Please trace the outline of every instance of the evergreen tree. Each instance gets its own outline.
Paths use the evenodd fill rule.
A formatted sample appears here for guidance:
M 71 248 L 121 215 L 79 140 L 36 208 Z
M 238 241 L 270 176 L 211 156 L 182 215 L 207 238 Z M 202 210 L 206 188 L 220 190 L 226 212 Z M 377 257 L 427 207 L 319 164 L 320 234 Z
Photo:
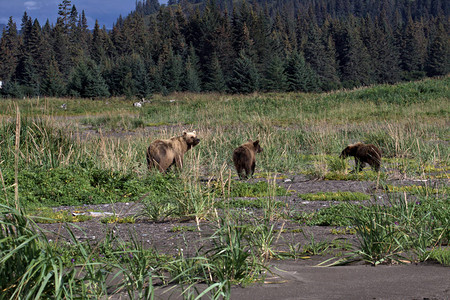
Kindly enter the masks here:
M 205 89 L 208 91 L 214 91 L 221 92 L 221 93 L 226 91 L 226 83 L 218 57 L 215 52 L 213 54 L 209 69 L 209 74 L 208 79 L 209 79 L 205 84 Z
M 25 96 L 34 96 L 39 94 L 39 77 L 37 71 L 34 67 L 34 63 L 33 59 L 31 55 L 25 55 L 27 56 L 22 56 L 16 69 L 16 73 L 15 77 L 16 77 L 18 83 L 22 86 L 22 90 Z
M 305 43 L 304 50 L 304 54 L 305 60 L 317 74 L 319 79 L 322 83 L 324 89 L 327 90 L 337 86 L 339 83 L 339 78 L 337 74 L 334 43 L 327 34 L 323 34 L 317 25 L 314 23 L 309 26 L 307 43 Z
M 447 75 L 450 71 L 450 43 L 449 36 L 446 32 L 442 23 L 439 23 L 437 32 L 430 46 L 428 51 L 428 55 L 425 68 L 428 76 Z
M 104 42 L 102 38 L 103 36 L 97 19 L 94 26 L 93 35 L 91 49 L 91 56 L 94 61 L 100 62 L 105 60 L 107 56 L 106 54 L 106 50 L 104 46 Z
M 373 32 L 373 39 L 372 44 L 368 47 L 374 62 L 375 62 L 372 66 L 374 70 L 374 76 L 377 83 L 393 83 L 399 81 L 401 74 L 399 53 L 397 47 L 395 47 L 395 39 L 391 28 L 385 15 L 383 13 L 378 21 L 377 19 Z
M 172 50 L 170 50 L 168 58 L 164 65 L 164 68 L 162 74 L 162 83 L 169 93 L 172 92 L 181 90 L 181 84 L 183 69 L 181 56 L 173 54 Z
M 46 71 L 40 87 L 41 89 L 41 94 L 51 97 L 56 97 L 63 96 L 65 91 L 65 84 L 62 78 L 62 74 L 60 72 L 57 64 L 56 59 L 52 58 L 48 67 Z
M 37 19 L 35 19 L 31 31 L 29 39 L 28 54 L 32 57 L 34 64 L 33 66 L 40 78 L 44 77 L 45 69 L 43 66 L 48 66 L 51 58 L 51 48 L 45 40 L 46 36 L 43 35 L 40 25 Z
M 424 34 L 423 29 L 422 23 L 418 22 L 414 22 L 411 17 L 408 20 L 403 37 L 403 42 L 401 52 L 401 68 L 405 71 L 404 76 L 405 79 L 416 79 L 420 78 L 424 76 L 423 72 L 426 55 L 426 42 Z
M 200 92 L 201 90 L 201 83 L 199 75 L 198 60 L 198 58 L 195 53 L 195 49 L 191 43 L 189 54 L 186 61 L 185 66 L 185 72 L 183 85 L 185 90 L 193 92 Z
M 69 48 L 69 42 L 67 34 L 65 32 L 65 27 L 61 20 L 59 21 L 52 32 L 53 50 L 56 59 L 61 73 L 66 77 L 67 77 L 71 70 L 72 65 L 71 62 Z
M 21 29 L 21 35 L 22 39 L 21 48 L 21 52 L 26 54 L 29 52 L 30 42 L 30 37 L 32 29 L 32 22 L 31 18 L 27 15 L 27 12 L 24 12 L 24 14 L 22 18 Z
M 14 73 L 17 66 L 18 62 L 19 37 L 17 31 L 16 25 L 11 16 L 6 27 L 3 31 L 2 36 L 0 42 L 0 80 L 4 81 L 6 82 L 10 80 Z
M 58 6 L 58 12 L 59 18 L 58 16 L 57 22 L 61 27 L 64 33 L 67 33 L 69 29 L 69 24 L 68 26 L 71 10 L 71 1 L 69 0 L 62 0 L 62 1 Z
M 76 40 L 77 46 L 75 48 L 77 52 L 76 55 L 80 56 L 80 60 L 86 59 L 89 55 L 89 47 L 91 38 L 91 34 L 88 28 L 87 21 L 84 10 L 83 10 L 78 20 L 76 29 L 76 33 L 73 42 L 75 42 Z
M 69 78 L 68 86 L 67 87 L 69 95 L 77 97 L 87 98 L 108 97 L 110 94 L 108 88 L 101 74 L 98 66 L 91 60 L 86 60 L 88 61 L 78 63 L 73 70 Z
M 273 91 L 282 92 L 287 90 L 287 77 L 285 72 L 285 68 L 283 60 L 278 56 L 273 56 L 270 61 L 267 65 L 265 72 L 264 83 L 264 90 L 269 91 Z
M 146 69 L 145 64 L 143 60 L 138 54 L 132 56 L 132 65 L 133 83 L 135 87 L 136 91 L 135 95 L 140 98 L 148 97 L 151 93 L 151 86 L 150 86 L 148 73 Z
M 287 91 L 294 91 L 311 92 L 319 90 L 320 85 L 320 81 L 317 75 L 314 71 L 310 66 L 305 63 L 304 57 L 297 52 L 294 52 L 289 58 L 286 66 L 287 86 Z
M 365 46 L 362 41 L 360 33 L 360 26 L 355 18 L 351 17 L 343 24 L 343 28 L 341 28 L 336 37 L 336 48 L 339 64 L 341 79 L 342 82 L 345 87 L 349 88 L 362 85 L 367 85 L 371 83 L 372 73 L 373 72 L 370 61 L 370 56 Z
M 143 7 L 143 11 L 144 15 L 150 15 L 155 13 L 159 10 L 160 6 L 160 5 L 158 0 L 146 0 L 144 3 Z
M 235 62 L 233 73 L 232 77 L 229 84 L 230 90 L 234 93 L 248 94 L 259 90 L 260 86 L 260 76 L 253 61 L 241 51 L 239 58 Z

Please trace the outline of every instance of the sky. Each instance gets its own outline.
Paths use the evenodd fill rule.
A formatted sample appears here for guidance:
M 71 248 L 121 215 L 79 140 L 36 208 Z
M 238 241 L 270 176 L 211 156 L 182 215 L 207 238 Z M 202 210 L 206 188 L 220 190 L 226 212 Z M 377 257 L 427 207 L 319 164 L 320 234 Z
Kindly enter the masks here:
M 20 28 L 21 20 L 25 10 L 32 20 L 37 18 L 42 27 L 48 18 L 51 24 L 55 24 L 58 16 L 58 6 L 63 0 L 0 0 L 0 24 L 7 24 L 10 16 L 12 16 L 19 30 Z M 75 5 L 79 14 L 84 10 L 85 12 L 89 28 L 94 28 L 96 18 L 99 22 L 101 28 L 104 24 L 107 29 L 112 29 L 112 24 L 116 22 L 119 15 L 126 16 L 135 8 L 136 0 L 72 0 L 70 4 Z M 167 1 L 160 1 L 161 4 Z

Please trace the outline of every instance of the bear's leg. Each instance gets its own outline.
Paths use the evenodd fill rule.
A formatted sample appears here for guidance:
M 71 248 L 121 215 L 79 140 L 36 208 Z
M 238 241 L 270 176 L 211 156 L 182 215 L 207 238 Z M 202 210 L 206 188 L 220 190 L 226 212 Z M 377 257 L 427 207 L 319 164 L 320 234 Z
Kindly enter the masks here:
M 243 172 L 243 167 L 236 163 L 235 166 L 239 179 L 242 179 L 244 175 Z
M 377 172 L 381 171 L 380 170 L 380 163 L 378 161 L 374 161 L 376 162 L 373 162 L 371 167 Z
M 364 169 L 365 164 L 364 162 L 359 159 L 360 158 L 355 157 L 355 168 L 356 172 L 358 172 L 362 171 L 363 167 Z
M 183 157 L 181 156 L 176 156 L 174 160 L 174 163 L 179 170 L 181 170 L 183 165 Z
M 251 168 L 252 166 L 248 164 L 246 164 L 245 167 L 245 172 L 246 176 L 245 177 L 246 179 L 250 178 L 252 174 L 252 170 Z
M 255 165 L 256 165 L 254 161 L 251 166 L 251 172 L 250 177 L 254 177 L 253 176 L 255 169 Z

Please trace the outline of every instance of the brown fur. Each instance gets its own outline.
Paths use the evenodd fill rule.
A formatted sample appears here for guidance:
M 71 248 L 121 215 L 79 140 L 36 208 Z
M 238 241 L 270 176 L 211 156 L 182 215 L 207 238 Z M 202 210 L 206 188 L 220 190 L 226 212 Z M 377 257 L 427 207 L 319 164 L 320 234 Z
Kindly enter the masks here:
M 256 153 L 260 153 L 264 150 L 260 147 L 259 140 L 254 141 L 250 140 L 247 142 L 240 146 L 233 151 L 233 161 L 238 174 L 240 179 L 252 177 L 255 169 L 256 157 Z M 245 177 L 244 174 L 244 169 L 245 171 Z
M 367 162 L 374 170 L 378 171 L 380 170 L 381 160 L 382 153 L 378 147 L 372 144 L 366 144 L 358 142 L 358 143 L 347 146 L 341 153 L 340 158 L 344 159 L 350 156 L 355 157 L 356 172 L 360 172 Z
M 183 135 L 169 139 L 156 140 L 152 142 L 147 151 L 147 161 L 149 170 L 155 167 L 161 172 L 166 172 L 171 166 L 175 164 L 177 168 L 181 169 L 183 165 L 183 159 L 184 155 L 188 150 L 197 145 L 200 141 L 197 137 L 195 131 L 191 132 L 183 131 Z

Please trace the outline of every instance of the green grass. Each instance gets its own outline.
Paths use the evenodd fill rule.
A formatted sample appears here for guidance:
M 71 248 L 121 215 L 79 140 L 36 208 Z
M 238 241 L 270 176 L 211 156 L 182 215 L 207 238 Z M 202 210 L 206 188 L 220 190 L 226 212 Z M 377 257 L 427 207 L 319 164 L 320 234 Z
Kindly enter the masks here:
M 318 94 L 295 93 L 238 95 L 178 94 L 165 97 L 157 95 L 139 111 L 122 99 L 92 100 L 70 99 L 34 99 L 1 101 L 0 148 L 1 209 L 0 260 L 1 299 L 20 298 L 107 298 L 119 290 L 126 291 L 130 298 L 152 298 L 154 281 L 181 284 L 187 298 L 196 298 L 195 283 L 207 283 L 211 298 L 229 298 L 231 284 L 245 285 L 262 279 L 268 259 L 281 256 L 275 249 L 276 230 L 273 221 L 289 216 L 303 228 L 316 225 L 346 228 L 345 232 L 336 228 L 336 234 L 354 233 L 360 243 L 348 255 L 375 265 L 406 259 L 413 261 L 436 260 L 448 266 L 448 251 L 440 252 L 437 247 L 448 244 L 450 238 L 448 189 L 433 186 L 427 189 L 416 188 L 387 194 L 391 202 L 386 204 L 354 205 L 350 200 L 361 201 L 370 196 L 363 194 L 315 194 L 302 196 L 325 201 L 344 201 L 310 213 L 293 212 L 276 198 L 292 193 L 276 184 L 275 180 L 295 174 L 306 174 L 318 179 L 384 181 L 394 178 L 423 179 L 431 176 L 448 178 L 449 138 L 448 125 L 450 77 Z M 38 229 L 36 222 L 56 221 L 75 222 L 82 219 L 44 208 L 50 206 L 112 203 L 120 201 L 140 201 L 144 206 L 145 216 L 154 221 L 197 219 L 218 225 L 209 241 L 213 246 L 190 257 L 181 254 L 173 258 L 145 248 L 135 237 L 129 244 L 119 241 L 110 235 L 98 244 L 81 243 L 65 225 L 60 225 L 69 233 L 71 245 L 52 244 Z M 147 171 L 145 153 L 151 140 L 180 135 L 183 129 L 196 130 L 201 140 L 200 144 L 186 154 L 182 171 L 163 174 Z M 346 145 L 357 141 L 377 144 L 383 152 L 382 172 L 376 173 L 367 168 L 361 173 L 349 173 L 354 161 L 338 159 L 339 154 Z M 232 150 L 250 138 L 260 140 L 264 151 L 257 155 L 255 181 L 236 181 L 232 160 Z M 316 240 L 312 237 L 306 245 L 290 245 L 290 256 L 296 258 L 305 253 L 322 254 L 332 250 L 341 250 L 342 246 Z M 242 208 L 262 209 L 261 215 L 252 219 L 251 214 L 227 215 L 227 208 Z M 35 220 L 17 209 L 43 208 Z M 133 223 L 134 219 L 110 217 L 101 221 Z M 119 285 L 111 286 L 109 279 L 116 274 L 124 278 Z M 221 208 L 225 217 L 218 217 L 216 208 Z M 218 178 L 208 184 L 199 179 Z M 61 103 L 67 103 L 67 110 L 60 109 Z M 408 192 L 406 200 L 401 192 Z
M 45 207 L 41 207 L 36 209 L 32 209 L 28 214 L 33 218 L 34 222 L 39 223 L 65 223 L 67 222 L 72 223 L 83 222 L 91 220 L 93 216 L 87 215 L 73 215 L 68 211 L 54 211 L 53 209 Z
M 429 254 L 430 259 L 434 260 L 445 266 L 450 266 L 450 248 L 438 248 L 430 251 Z
M 450 190 L 450 188 L 446 186 L 439 188 L 421 185 L 396 186 L 392 185 L 386 185 L 385 188 L 388 192 L 395 193 L 404 193 L 420 195 L 435 194 L 440 194 L 444 196 L 447 196 Z
M 20 129 L 19 192 L 24 205 L 76 205 L 84 203 L 135 201 L 150 190 L 145 187 L 149 180 L 146 168 L 145 152 L 151 140 L 179 135 L 183 129 L 196 129 L 202 142 L 185 156 L 185 170 L 198 170 L 198 175 L 217 176 L 235 174 L 231 159 L 233 149 L 250 138 L 259 138 L 264 151 L 257 156 L 256 177 L 267 174 L 306 173 L 312 177 L 330 180 L 375 180 L 398 176 L 421 177 L 448 178 L 448 158 L 450 153 L 444 142 L 450 139 L 445 125 L 448 120 L 449 104 L 448 77 L 438 79 L 379 86 L 322 94 L 265 94 L 244 96 L 177 94 L 175 103 L 168 102 L 175 96 L 165 97 L 155 95 L 155 100 L 136 111 L 128 100 L 114 99 L 94 101 L 77 99 L 29 99 L 18 101 L 5 100 L 1 104 L 3 116 L 0 131 L 2 160 L 0 166 L 7 187 L 14 185 L 15 145 L 15 123 L 11 118 L 17 114 L 15 103 L 20 107 Z M 376 143 L 384 151 L 381 176 L 368 169 L 358 173 L 349 173 L 354 161 L 338 159 L 339 153 L 348 143 L 357 141 Z M 264 197 L 268 187 L 251 187 L 232 183 L 231 197 Z M 144 133 L 139 129 L 146 124 L 171 124 Z M 98 134 L 82 135 L 86 126 L 96 129 Z M 117 135 L 116 130 L 132 131 L 132 135 Z M 66 101 L 69 109 L 63 111 L 58 107 Z M 13 198 L 13 189 L 7 188 L 8 199 Z
M 304 200 L 309 201 L 363 201 L 371 199 L 371 195 L 359 192 L 319 192 L 317 193 L 313 193 L 299 194 L 298 196 Z
M 349 220 L 349 216 L 352 216 L 354 212 L 353 208 L 340 203 L 335 205 L 330 205 L 329 207 L 325 207 L 315 212 L 295 214 L 292 218 L 300 224 L 308 226 L 350 226 L 354 224 Z M 362 208 L 363 210 L 365 206 L 357 206 Z

